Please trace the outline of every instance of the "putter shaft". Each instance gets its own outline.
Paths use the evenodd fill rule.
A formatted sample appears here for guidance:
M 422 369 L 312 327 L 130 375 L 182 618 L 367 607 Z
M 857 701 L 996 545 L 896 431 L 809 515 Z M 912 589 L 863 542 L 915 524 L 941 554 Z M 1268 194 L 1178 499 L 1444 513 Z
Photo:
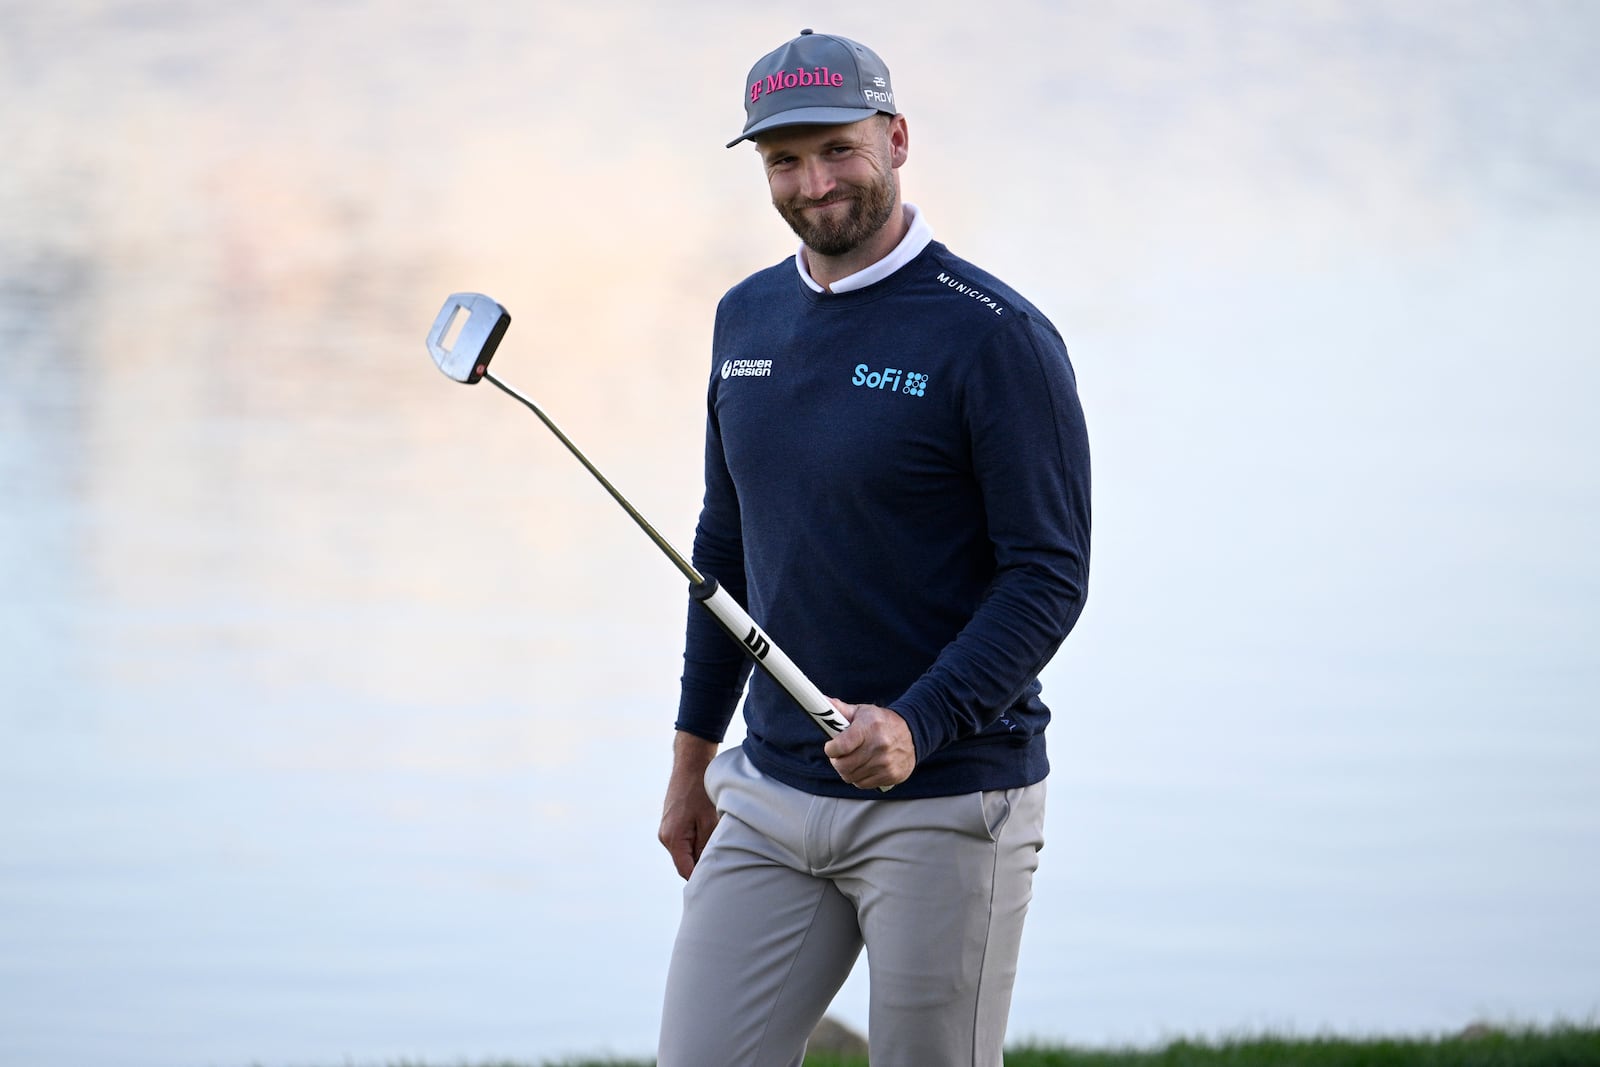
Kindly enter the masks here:
M 662 536 L 653 526 L 615 487 L 546 413 L 534 402 L 486 371 L 482 378 L 531 410 L 566 447 L 649 537 L 672 561 L 680 571 L 691 583 L 698 585 L 705 583 L 705 577 Z

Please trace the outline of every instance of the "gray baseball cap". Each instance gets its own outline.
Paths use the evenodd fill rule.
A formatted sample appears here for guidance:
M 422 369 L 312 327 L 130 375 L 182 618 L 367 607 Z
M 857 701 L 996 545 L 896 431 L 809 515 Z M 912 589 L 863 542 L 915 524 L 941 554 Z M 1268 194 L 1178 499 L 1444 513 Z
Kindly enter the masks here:
M 820 34 L 804 28 L 798 36 L 760 59 L 751 69 L 746 81 L 745 106 L 747 121 L 741 135 L 726 145 L 730 148 L 767 130 L 794 125 L 841 125 L 856 122 L 878 113 L 897 114 L 887 66 L 873 51 L 856 42 L 836 35 Z

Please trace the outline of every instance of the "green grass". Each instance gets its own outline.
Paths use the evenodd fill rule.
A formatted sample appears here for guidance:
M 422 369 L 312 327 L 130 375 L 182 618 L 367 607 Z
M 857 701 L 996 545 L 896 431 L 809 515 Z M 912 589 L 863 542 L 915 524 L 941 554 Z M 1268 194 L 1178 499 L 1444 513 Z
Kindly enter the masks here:
M 1177 1041 L 1157 1050 L 1096 1050 L 1023 1046 L 1007 1050 L 1005 1067 L 1279 1067 L 1551 1067 L 1577 1067 L 1600 1064 L 1600 1029 L 1561 1028 L 1547 1031 L 1491 1032 L 1480 1036 L 1437 1039 L 1374 1038 L 1361 1040 L 1330 1038 L 1299 1039 L 1264 1037 L 1218 1043 Z
M 1005 1055 L 1005 1067 L 1593 1067 L 1600 1064 L 1600 1025 L 1562 1026 L 1546 1030 L 1490 1030 L 1480 1035 L 1439 1038 L 1372 1038 L 1366 1039 L 1257 1037 L 1215 1042 L 1177 1040 L 1161 1048 L 1108 1050 L 1028 1044 L 1011 1047 Z M 577 1059 L 533 1065 L 507 1061 L 481 1064 L 476 1067 L 654 1067 L 649 1059 Z M 808 1055 L 805 1067 L 868 1067 L 866 1059 Z M 393 1067 L 424 1067 L 413 1063 Z

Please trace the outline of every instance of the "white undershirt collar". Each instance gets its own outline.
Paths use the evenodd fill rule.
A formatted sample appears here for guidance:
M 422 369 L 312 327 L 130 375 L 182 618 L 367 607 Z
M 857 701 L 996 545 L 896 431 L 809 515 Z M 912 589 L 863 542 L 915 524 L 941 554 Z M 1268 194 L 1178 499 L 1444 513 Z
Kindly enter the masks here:
M 840 294 L 863 288 L 887 277 L 919 255 L 933 239 L 933 231 L 915 205 L 906 202 L 903 206 L 909 224 L 907 232 L 895 248 L 886 256 L 860 271 L 842 278 L 826 289 L 812 278 L 805 263 L 805 247 L 803 243 L 795 258 L 800 278 L 813 292 Z

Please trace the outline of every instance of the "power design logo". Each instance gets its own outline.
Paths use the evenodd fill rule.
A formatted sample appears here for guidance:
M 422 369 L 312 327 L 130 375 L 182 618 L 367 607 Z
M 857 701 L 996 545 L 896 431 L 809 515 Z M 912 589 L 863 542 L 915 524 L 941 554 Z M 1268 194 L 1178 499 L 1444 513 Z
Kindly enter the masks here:
M 929 382 L 929 376 L 920 372 L 904 371 L 898 368 L 886 367 L 879 371 L 872 370 L 867 364 L 863 363 L 855 366 L 852 381 L 854 386 L 872 389 L 886 390 L 920 398 L 924 396 Z
M 721 378 L 726 379 L 733 377 L 766 377 L 772 374 L 772 360 L 726 360 L 721 367 Z

